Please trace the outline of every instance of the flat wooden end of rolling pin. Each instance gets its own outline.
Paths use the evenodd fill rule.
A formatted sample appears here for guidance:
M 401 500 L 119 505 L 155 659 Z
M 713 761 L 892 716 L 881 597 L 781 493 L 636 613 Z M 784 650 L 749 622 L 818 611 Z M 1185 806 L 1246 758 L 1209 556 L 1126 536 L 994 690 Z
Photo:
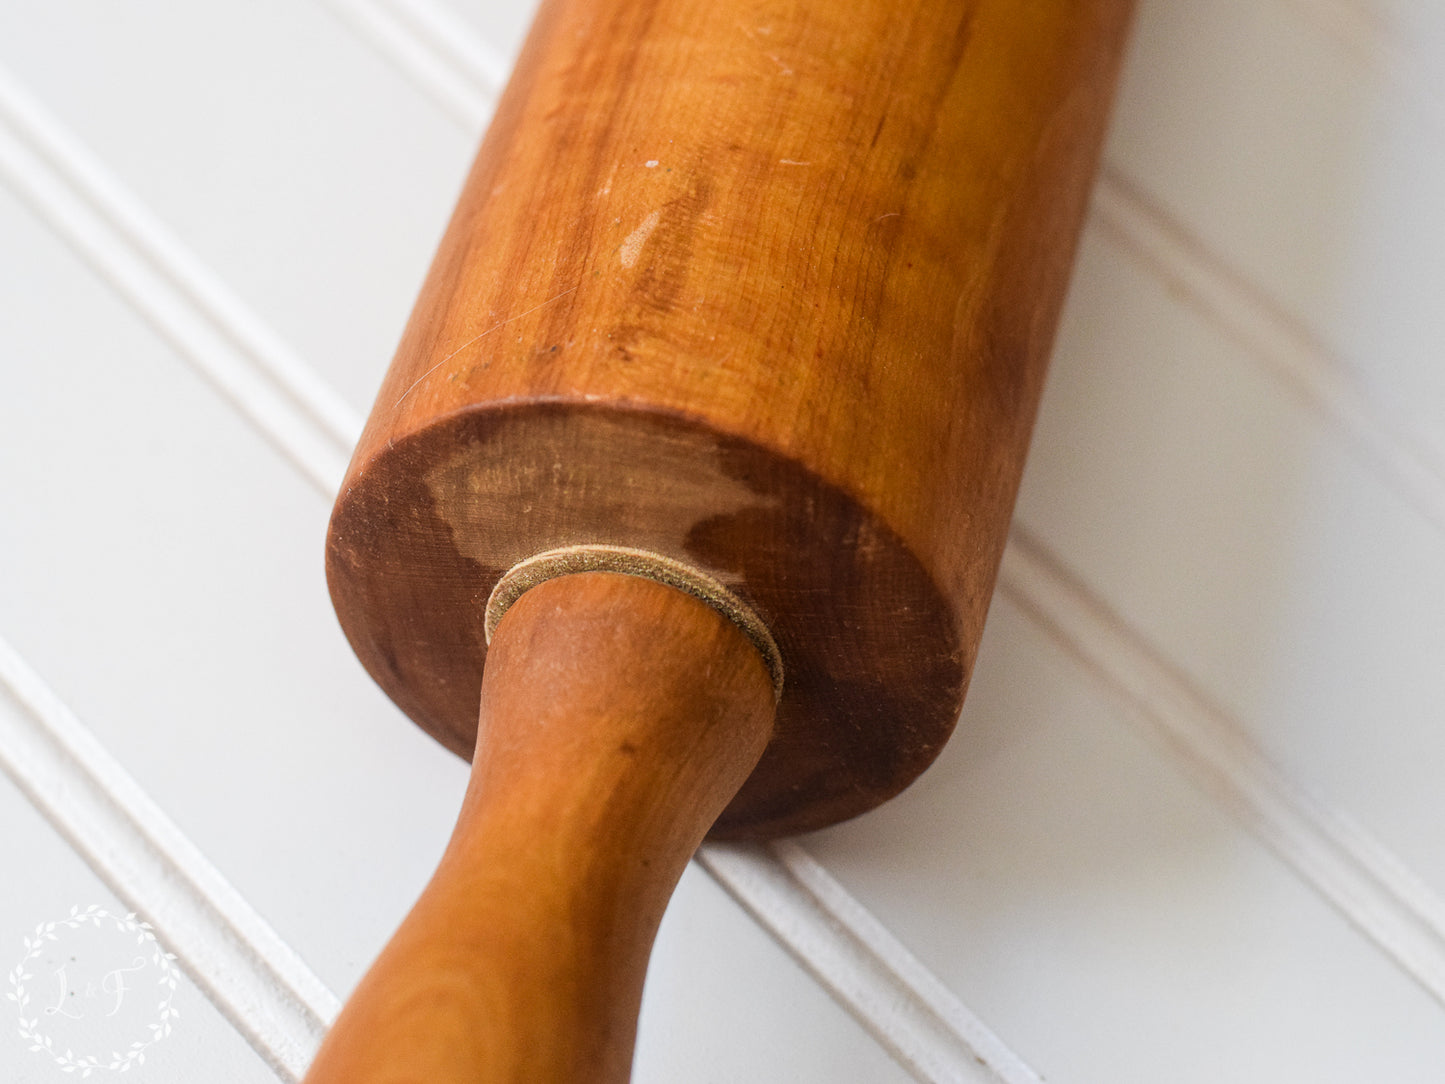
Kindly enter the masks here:
M 649 952 L 666 903 L 689 857 L 756 764 L 771 734 L 775 700 L 772 676 L 757 649 L 735 622 L 684 591 L 637 576 L 586 571 L 549 580 L 523 593 L 500 620 L 490 648 L 482 687 L 478 747 L 463 811 L 439 869 L 399 932 L 362 982 L 319 1053 L 307 1084 L 425 1081 L 429 1084 L 538 1081 L 619 1082 L 627 1080 Z

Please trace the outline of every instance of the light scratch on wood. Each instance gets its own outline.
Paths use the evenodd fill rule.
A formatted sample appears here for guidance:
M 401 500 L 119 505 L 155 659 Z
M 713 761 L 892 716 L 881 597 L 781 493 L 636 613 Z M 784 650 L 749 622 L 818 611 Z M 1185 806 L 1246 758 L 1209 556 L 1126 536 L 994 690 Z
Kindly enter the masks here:
M 448 354 L 429 369 L 410 386 L 397 401 L 395 406 L 399 407 L 404 400 L 434 372 L 453 358 L 493 332 L 510 323 L 522 318 L 575 291 L 579 287 L 575 286 L 555 295 L 525 311 L 501 321 L 477 335 Z

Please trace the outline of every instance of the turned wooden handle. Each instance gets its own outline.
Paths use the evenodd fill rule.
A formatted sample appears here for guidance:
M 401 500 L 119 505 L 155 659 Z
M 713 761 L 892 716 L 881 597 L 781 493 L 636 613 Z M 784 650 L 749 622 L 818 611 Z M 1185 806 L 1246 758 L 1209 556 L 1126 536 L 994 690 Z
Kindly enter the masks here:
M 668 898 L 692 852 L 756 763 L 770 735 L 774 704 L 773 682 L 757 650 L 739 628 L 705 603 L 669 586 L 626 574 L 584 573 L 551 580 L 523 595 L 497 627 L 482 688 L 478 747 L 460 820 L 436 875 L 329 1035 L 307 1079 L 314 1082 L 626 1081 L 648 954 Z
M 437 876 L 339 1019 L 310 1081 L 612 1081 L 626 1078 L 646 956 L 668 893 L 702 836 L 756 838 L 816 828 L 865 811 L 897 793 L 933 760 L 954 726 L 982 629 L 1097 155 L 1131 5 L 1128 0 L 544 0 L 342 485 L 328 536 L 327 573 L 341 625 L 368 671 L 415 721 L 475 766 L 462 818 Z

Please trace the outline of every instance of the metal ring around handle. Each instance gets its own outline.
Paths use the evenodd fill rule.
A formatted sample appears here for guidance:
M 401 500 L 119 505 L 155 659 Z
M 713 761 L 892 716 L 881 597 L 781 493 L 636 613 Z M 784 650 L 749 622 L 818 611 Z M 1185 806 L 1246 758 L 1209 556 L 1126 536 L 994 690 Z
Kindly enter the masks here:
M 574 545 L 541 552 L 516 564 L 500 578 L 490 595 L 485 610 L 485 636 L 489 645 L 502 617 L 524 592 L 548 580 L 574 573 L 600 571 L 624 574 L 654 580 L 700 599 L 738 626 L 762 655 L 773 682 L 775 699 L 781 699 L 784 677 L 783 662 L 778 646 L 766 625 L 753 609 L 715 578 L 689 564 L 652 552 L 617 545 Z

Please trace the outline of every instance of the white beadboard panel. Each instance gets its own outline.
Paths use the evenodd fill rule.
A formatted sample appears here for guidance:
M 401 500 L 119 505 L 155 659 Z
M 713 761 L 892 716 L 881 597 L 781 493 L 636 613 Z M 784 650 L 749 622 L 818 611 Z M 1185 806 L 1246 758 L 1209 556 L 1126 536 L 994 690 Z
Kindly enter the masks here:
M 634 1065 L 634 1084 L 729 1084 L 746 1081 L 776 1081 L 791 1084 L 902 1084 L 911 1078 L 694 864 L 688 867 L 663 921 L 647 980 Z
M 925 1084 L 1040 1084 L 1036 1072 L 943 984 L 805 850 L 792 840 L 781 840 L 766 844 L 710 844 L 698 856 L 699 864 L 903 1065 Z
M 0 6 L 0 60 L 245 300 L 304 355 L 360 410 L 369 407 L 473 152 L 473 140 L 331 9 L 309 0 L 254 0 L 196 4 L 175 0 L 145 0 L 119 5 L 99 0 L 21 0 Z
M 340 1006 L 334 995 L 155 803 L 15 649 L 0 638 L 0 767 L 102 882 L 131 908 L 145 915 L 181 967 L 270 1067 L 289 1081 L 299 1079 Z
M 264 431 L 267 440 L 324 492 L 335 491 L 361 424 L 360 416 L 202 263 L 21 85 L 0 68 L 0 179 L 241 413 Z
M 1432 1081 L 1445 1061 L 1439 1005 L 1185 779 L 1107 691 L 1092 684 L 1067 655 L 1007 600 L 997 599 L 959 736 L 914 788 L 866 818 L 809 837 L 804 844 L 1046 1078 L 1072 1084 L 1278 1082 Z
M 470 129 L 475 117 L 490 114 L 497 87 L 506 80 L 507 59 L 469 31 L 466 24 L 446 9 L 426 0 L 320 0 L 356 33 L 403 72 L 418 89 L 439 103 L 452 118 Z
M 41 819 L 7 777 L 0 773 L 0 868 L 4 873 L 0 902 L 0 976 L 5 994 L 13 990 L 7 976 L 26 953 L 24 942 L 40 923 L 67 919 L 73 906 L 85 910 L 95 904 L 112 915 L 123 916 L 130 910 L 105 888 L 59 836 Z M 203 1080 L 217 1084 L 276 1084 L 276 1077 L 217 1013 L 184 974 L 171 1002 L 179 1012 L 170 1035 L 144 1050 L 146 1061 L 126 1074 L 136 1081 Z M 85 996 L 90 992 L 77 980 L 66 987 L 83 1005 L 72 1012 L 82 1020 L 52 1027 L 45 1008 L 53 1007 L 61 985 L 44 956 L 30 968 L 34 978 L 25 983 L 41 1032 L 75 1040 L 74 1054 L 108 1058 L 110 1047 L 83 1048 L 87 1015 L 102 1017 L 95 1030 L 102 1041 L 117 1034 L 105 1025 L 104 1014 L 114 1008 L 129 1019 L 135 1006 L 124 999 L 154 996 L 149 988 L 121 995 L 121 1005 Z M 50 1084 L 63 1079 L 79 1079 L 79 1073 L 65 1073 L 50 1057 L 34 1052 L 17 1033 L 18 1006 L 0 997 L 0 1077 L 11 1084 Z M 0 711 L 13 710 L 7 702 L 0 702 Z M 107 925 L 107 936 L 122 936 Z M 99 981 L 99 974 L 85 976 L 91 982 Z M 94 1078 L 112 1075 L 103 1069 Z
M 1256 282 L 1291 317 L 1314 331 L 1324 346 L 1322 362 L 1341 369 L 1389 416 L 1445 454 L 1445 368 L 1437 363 L 1445 336 L 1445 307 L 1437 303 L 1445 267 L 1445 121 L 1440 105 L 1445 42 L 1436 5 L 1393 4 L 1393 31 L 1350 0 L 1206 0 L 1196 3 L 1146 0 L 1141 6 L 1106 158 L 1228 265 Z
M 1445 686 L 1439 661 L 1445 638 L 1445 553 L 1437 525 L 1376 480 L 1331 428 L 1140 267 L 1107 230 L 1087 233 L 1019 505 L 1019 519 L 1150 641 L 1185 669 L 1247 730 L 1288 775 L 1364 824 L 1445 896 L 1445 801 L 1437 781 L 1445 756 Z
M 521 47 L 538 4 L 536 0 L 518 0 L 512 3 L 500 3 L 493 0 L 445 0 L 445 6 L 468 25 L 477 38 L 489 45 L 508 58 L 509 63 L 514 60 Z
M 427 877 L 454 820 L 465 777 L 464 766 L 401 716 L 362 672 L 337 628 L 325 589 L 321 557 L 327 502 L 50 234 L 0 189 L 0 225 L 9 257 L 0 263 L 0 341 L 5 342 L 7 394 L 0 397 L 0 479 L 6 510 L 0 529 L 0 630 L 167 812 L 334 989 L 348 989 Z
M 1025 529 L 1015 524 L 1000 574 L 999 595 L 1012 601 L 1082 664 L 1093 679 L 1108 690 L 1210 800 L 1274 852 L 1441 1004 L 1445 1003 L 1445 904 L 1380 840 L 1341 810 L 1331 807 L 1281 771 L 1238 722 L 1077 579 Z
M 1233 272 L 1113 170 L 1104 172 L 1092 196 L 1093 223 L 1107 231 L 1183 299 L 1196 314 L 1242 348 L 1256 365 L 1268 371 L 1345 442 L 1356 459 L 1368 465 L 1381 483 L 1400 495 L 1445 532 L 1445 462 L 1419 434 L 1409 431 L 1379 406 L 1343 368 L 1333 363 L 1326 345 L 1305 326 L 1289 318 L 1257 285 Z

